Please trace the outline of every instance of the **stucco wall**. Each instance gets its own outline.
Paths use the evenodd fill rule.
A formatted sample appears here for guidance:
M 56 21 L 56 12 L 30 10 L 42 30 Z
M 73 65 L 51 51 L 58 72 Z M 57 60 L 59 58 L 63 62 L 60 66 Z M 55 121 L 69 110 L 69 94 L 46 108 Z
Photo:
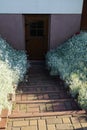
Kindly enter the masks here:
M 51 14 L 55 13 L 58 14 L 58 13 L 61 14 L 72 14 L 81 13 L 82 9 L 82 6 L 83 0 L 0 0 L 0 13 L 12 13 L 16 14 L 15 13 L 19 14 L 28 13 L 35 14 L 39 13 L 42 14 L 46 13 Z
M 19 49 L 25 49 L 25 43 L 24 34 L 25 36 L 24 31 L 24 23 L 22 15 L 18 14 L 0 14 L 0 35 L 8 41 L 14 48 Z
M 49 25 L 49 47 L 50 49 L 55 48 L 64 41 L 68 39 L 70 37 L 75 33 L 79 31 L 80 29 L 81 14 L 52 14 L 51 16 L 50 14 Z M 5 38 L 14 48 L 19 49 L 25 49 L 25 35 L 24 22 L 23 15 L 19 14 L 0 14 L 0 33 L 4 39 Z
M 49 33 L 49 43 L 50 48 L 54 48 L 59 44 L 61 43 L 69 37 L 74 33 L 80 30 L 80 21 L 82 10 L 83 0 L 50 0 L 50 4 L 49 5 L 49 0 L 24 0 L 20 1 L 16 0 L 15 1 L 9 0 L 0 0 L 0 33 L 8 42 L 12 44 L 12 46 L 18 49 L 25 49 L 25 44 L 24 21 L 22 13 L 23 14 L 52 14 L 50 18 L 49 24 L 50 28 Z M 54 14 L 56 15 L 53 15 Z
M 79 31 L 80 29 L 81 14 L 54 14 L 56 15 L 51 15 L 50 22 L 51 22 L 50 25 L 50 29 L 49 33 L 50 31 L 50 37 L 49 35 L 50 39 L 50 49 L 55 48 L 59 45 L 57 44 L 60 44 L 66 40 L 70 37 L 75 33 Z

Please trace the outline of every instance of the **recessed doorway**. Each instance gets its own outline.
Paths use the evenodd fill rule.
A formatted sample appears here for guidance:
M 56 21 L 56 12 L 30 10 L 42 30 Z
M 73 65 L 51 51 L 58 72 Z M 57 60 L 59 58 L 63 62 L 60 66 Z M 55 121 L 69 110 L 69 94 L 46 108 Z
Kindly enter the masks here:
M 29 55 L 29 59 L 32 60 L 43 60 L 45 59 L 45 55 L 48 50 L 48 23 L 49 15 L 41 14 L 43 15 L 39 14 L 32 14 L 30 15 L 26 14 L 25 16 L 24 14 L 25 20 L 25 34 L 26 46 L 27 54 Z

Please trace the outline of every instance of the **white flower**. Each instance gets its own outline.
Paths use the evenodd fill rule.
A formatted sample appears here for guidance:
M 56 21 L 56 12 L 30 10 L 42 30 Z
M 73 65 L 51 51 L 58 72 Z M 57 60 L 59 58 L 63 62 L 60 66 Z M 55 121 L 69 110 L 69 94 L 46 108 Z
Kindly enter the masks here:
M 27 69 L 29 66 L 27 62 L 27 57 L 25 52 L 23 51 L 19 51 L 14 49 L 4 40 L 0 37 L 0 105 L 3 109 L 4 108 L 8 107 L 10 110 L 11 106 L 10 101 L 9 103 L 7 97 L 9 93 L 13 93 L 14 95 L 14 86 L 12 86 L 16 84 L 17 85 L 20 80 L 22 80 L 27 70 Z
M 74 98 L 78 93 L 79 95 L 79 103 L 83 105 L 80 106 L 83 107 L 84 105 L 84 103 L 86 103 L 84 108 L 87 109 L 87 100 L 83 101 L 83 96 L 80 96 L 81 95 L 87 95 L 85 91 L 81 91 L 83 89 L 87 90 L 87 32 L 83 32 L 81 31 L 79 35 L 75 35 L 64 43 L 59 45 L 57 49 L 52 50 L 47 53 L 46 58 L 46 63 L 48 67 L 48 68 L 51 72 L 51 74 L 60 75 L 61 78 L 67 83 L 70 88 L 70 92 Z M 84 97 L 87 98 L 87 96 Z M 81 93 L 83 92 L 83 94 Z

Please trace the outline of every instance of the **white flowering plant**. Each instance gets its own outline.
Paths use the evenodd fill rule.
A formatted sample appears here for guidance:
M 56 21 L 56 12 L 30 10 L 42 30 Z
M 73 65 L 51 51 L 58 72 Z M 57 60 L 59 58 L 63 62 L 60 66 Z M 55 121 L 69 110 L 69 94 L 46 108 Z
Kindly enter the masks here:
M 23 80 L 25 74 L 26 74 L 28 67 L 29 69 L 29 64 L 27 60 L 27 56 L 25 52 L 21 50 L 17 50 L 13 48 L 1 37 L 0 38 L 0 109 L 5 108 L 11 109 L 11 102 L 9 102 L 7 96 L 8 98 L 8 94 L 14 94 L 15 92 L 14 86 L 17 86 L 20 81 Z
M 53 75 L 60 75 L 61 79 L 63 79 L 69 88 L 70 92 L 73 97 L 77 97 L 78 95 L 78 101 L 80 105 L 82 108 L 87 110 L 87 100 L 86 91 L 84 90 L 87 90 L 87 32 L 82 32 L 81 30 L 80 34 L 76 35 L 75 35 L 71 38 L 62 44 L 60 45 L 55 49 L 48 52 L 46 56 L 46 61 L 47 67 L 50 71 L 50 74 Z M 83 94 L 85 98 L 85 100 L 83 100 L 83 99 Z M 84 91 L 81 91 L 82 90 Z

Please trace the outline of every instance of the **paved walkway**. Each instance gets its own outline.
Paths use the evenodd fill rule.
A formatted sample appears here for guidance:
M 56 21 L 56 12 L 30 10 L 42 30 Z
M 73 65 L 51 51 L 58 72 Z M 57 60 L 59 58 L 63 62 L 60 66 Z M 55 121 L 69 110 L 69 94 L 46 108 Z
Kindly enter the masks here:
M 87 130 L 87 119 L 86 114 L 82 111 L 81 110 L 77 104 L 71 97 L 67 91 L 65 90 L 63 82 L 57 77 L 53 77 L 49 76 L 48 72 L 46 71 L 45 66 L 41 65 L 32 65 L 27 77 L 26 78 L 27 81 L 20 83 L 20 85 L 18 87 L 16 96 L 16 100 L 14 103 L 12 113 L 9 117 L 8 121 L 8 125 L 7 130 L 69 130 L 73 129 L 80 130 Z

